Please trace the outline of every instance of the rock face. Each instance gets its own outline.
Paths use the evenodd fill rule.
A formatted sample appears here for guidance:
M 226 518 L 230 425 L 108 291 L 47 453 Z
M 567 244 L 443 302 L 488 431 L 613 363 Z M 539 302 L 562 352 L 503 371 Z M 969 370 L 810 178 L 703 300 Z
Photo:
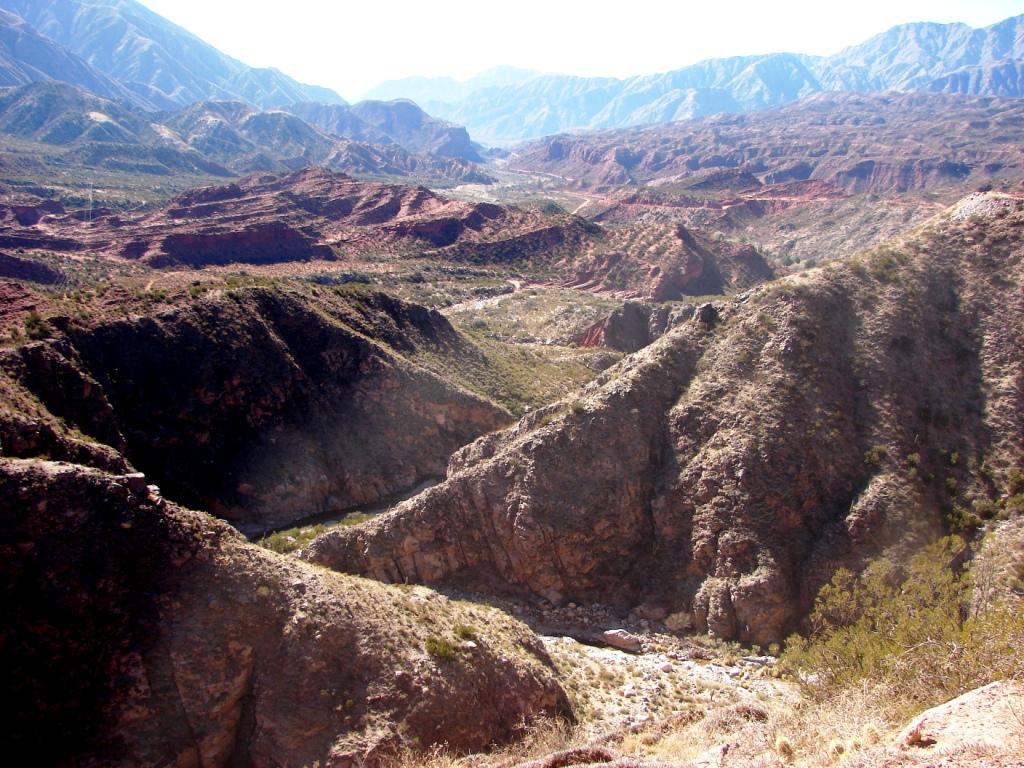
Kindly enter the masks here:
M 1024 199 L 991 195 L 950 215 L 912 240 L 866 254 L 852 261 L 757 288 L 716 310 L 713 305 L 608 372 L 566 402 L 529 414 L 510 430 L 485 437 L 452 456 L 447 480 L 359 528 L 327 533 L 310 544 L 304 556 L 333 568 L 385 580 L 457 585 L 475 590 L 538 595 L 551 602 L 598 602 L 626 607 L 650 603 L 689 617 L 698 631 L 760 644 L 780 640 L 793 628 L 838 564 L 851 566 L 887 547 L 901 547 L 939 530 L 943 511 L 990 499 L 1001 490 L 1010 468 L 1024 464 L 1024 394 L 1020 337 L 1024 330 Z
M 582 347 L 606 347 L 628 353 L 636 352 L 650 344 L 669 330 L 694 317 L 698 308 L 692 304 L 650 304 L 633 301 L 627 301 L 607 317 L 593 325 L 574 339 Z
M 465 443 L 510 421 L 509 413 L 409 362 L 400 353 L 418 345 L 468 355 L 465 342 L 439 314 L 374 293 L 348 299 L 329 292 L 318 301 L 284 291 L 256 289 L 205 299 L 155 317 L 141 317 L 69 329 L 61 339 L 34 343 L 0 354 L 0 378 L 37 404 L 0 414 L 0 438 L 6 455 L 32 456 L 47 452 L 54 457 L 116 469 L 127 459 L 154 479 L 173 500 L 210 510 L 252 533 L 317 514 L 375 502 L 443 475 L 448 457 Z
M 593 235 L 593 227 L 573 216 L 553 216 L 483 203 L 473 204 L 444 198 L 424 188 L 362 181 L 318 167 L 281 175 L 255 175 L 235 183 L 193 190 L 174 199 L 163 210 L 131 219 L 100 211 L 88 222 L 75 215 L 55 213 L 25 225 L 16 220 L 0 221 L 0 245 L 38 250 L 82 252 L 92 255 L 143 260 L 155 266 L 285 262 L 365 256 L 402 258 L 430 251 L 437 257 L 456 260 L 503 261 L 555 260 L 560 252 L 574 250 Z
M 657 181 L 695 190 L 725 188 L 741 191 L 761 183 L 818 182 L 846 192 L 886 193 L 977 185 L 993 177 L 1020 175 L 1021 164 L 1004 140 L 1009 129 L 1019 142 L 1020 101 L 919 94 L 820 94 L 785 107 L 746 115 L 719 115 L 689 121 L 583 135 L 555 135 L 524 146 L 512 161 L 513 167 L 572 179 L 580 187 L 599 189 Z M 775 203 L 785 201 L 784 192 Z
M 11 278 L 47 285 L 57 285 L 67 281 L 67 277 L 59 270 L 40 262 L 0 252 L 0 277 Z
M 493 609 L 451 602 L 424 589 L 403 590 L 326 572 L 249 545 L 225 523 L 133 491 L 117 477 L 71 465 L 0 458 L 0 605 L 6 618 L 0 631 L 0 679 L 6 691 L 0 737 L 12 754 L 29 754 L 46 765 L 183 766 L 375 765 L 394 748 L 447 743 L 458 749 L 479 749 L 510 738 L 534 717 L 569 712 L 542 643 L 522 625 Z M 457 625 L 472 626 L 476 637 L 472 647 L 457 644 Z M 450 653 L 437 653 L 438 641 L 449 642 Z

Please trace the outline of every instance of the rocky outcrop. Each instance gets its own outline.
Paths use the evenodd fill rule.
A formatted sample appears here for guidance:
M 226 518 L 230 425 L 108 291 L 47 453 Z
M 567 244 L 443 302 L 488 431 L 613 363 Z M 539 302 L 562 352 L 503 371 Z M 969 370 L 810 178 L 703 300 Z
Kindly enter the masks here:
M 668 331 L 693 317 L 698 309 L 694 304 L 651 304 L 632 301 L 627 301 L 608 316 L 579 334 L 574 340 L 581 347 L 606 347 L 628 353 L 635 352 L 648 345 Z
M 129 766 L 277 766 L 282 765 L 375 766 L 396 749 L 446 744 L 456 749 L 478 749 L 512 738 L 535 717 L 570 713 L 541 641 L 520 624 L 494 609 L 453 602 L 423 589 L 400 589 L 329 573 L 247 544 L 234 530 L 206 515 L 180 508 L 147 491 L 133 492 L 127 479 L 67 464 L 0 459 L 0 608 L 6 618 L 0 631 L 0 681 L 5 689 L 0 736 L 10 754 L 31 755 L 38 764 Z M 456 628 L 474 634 L 472 642 L 461 639 Z
M 912 239 L 842 264 L 771 283 L 692 318 L 560 404 L 527 415 L 513 428 L 485 438 L 454 455 L 447 480 L 362 527 L 324 534 L 310 545 L 304 556 L 334 568 L 389 581 L 411 581 L 541 597 L 551 602 L 599 602 L 626 608 L 643 604 L 689 616 L 696 630 L 753 643 L 777 642 L 795 627 L 821 585 L 839 564 L 853 566 L 889 547 L 895 553 L 940 530 L 944 513 L 985 503 L 999 493 L 1011 467 L 1024 465 L 1024 394 L 1019 336 L 1024 332 L 1024 199 L 998 196 L 987 217 L 947 218 Z
M 592 248 L 583 254 L 565 260 L 563 270 L 569 273 L 563 284 L 568 287 L 597 292 L 609 292 L 628 297 L 649 299 L 658 302 L 675 301 L 687 296 L 715 295 L 744 289 L 774 277 L 774 271 L 759 251 L 751 245 L 712 239 L 680 224 L 668 227 L 644 226 L 645 237 L 655 239 L 658 245 L 653 248 L 636 247 L 624 242 L 621 247 L 615 242 Z
M 406 360 L 401 352 L 421 348 L 466 356 L 477 354 L 438 313 L 372 293 L 350 299 L 328 291 L 318 300 L 297 292 L 256 289 L 207 298 L 164 314 L 72 327 L 55 339 L 32 343 L 0 354 L 1 379 L 25 402 L 0 411 L 0 438 L 6 455 L 55 457 L 111 468 L 119 454 L 152 477 L 172 499 L 217 513 L 251 534 L 318 514 L 376 502 L 443 475 L 450 454 L 477 436 L 509 423 L 509 413 Z

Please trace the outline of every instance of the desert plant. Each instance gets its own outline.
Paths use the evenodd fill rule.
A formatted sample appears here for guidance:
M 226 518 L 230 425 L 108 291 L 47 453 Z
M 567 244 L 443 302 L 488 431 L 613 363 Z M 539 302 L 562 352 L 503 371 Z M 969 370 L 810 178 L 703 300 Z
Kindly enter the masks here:
M 1024 617 L 1004 605 L 996 605 L 974 616 L 969 616 L 970 580 L 955 567 L 963 558 L 966 545 L 960 537 L 950 536 L 936 542 L 911 559 L 904 569 L 885 559 L 875 563 L 858 576 L 841 569 L 820 592 L 810 619 L 809 635 L 791 637 L 782 658 L 784 668 L 799 678 L 810 694 L 824 699 L 843 689 L 863 683 L 886 685 L 906 696 L 908 710 L 930 705 L 993 680 L 1024 674 Z
M 446 661 L 454 659 L 456 655 L 455 645 L 446 639 L 434 636 L 427 638 L 424 644 L 424 648 L 429 655 L 435 658 Z
M 25 332 L 29 339 L 38 340 L 48 338 L 51 334 L 50 326 L 46 322 L 34 309 L 29 314 L 24 321 Z

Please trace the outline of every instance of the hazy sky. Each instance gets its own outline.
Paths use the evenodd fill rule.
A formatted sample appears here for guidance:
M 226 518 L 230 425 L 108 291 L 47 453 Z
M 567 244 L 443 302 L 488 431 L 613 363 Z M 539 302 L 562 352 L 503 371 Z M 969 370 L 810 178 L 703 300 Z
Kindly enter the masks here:
M 352 101 L 380 81 L 414 75 L 448 75 L 460 79 L 501 64 L 566 74 L 624 76 L 668 71 L 706 58 L 783 51 L 828 55 L 899 23 L 914 21 L 965 22 L 974 26 L 985 26 L 1024 11 L 1024 0 L 867 0 L 834 3 L 823 0 L 729 0 L 630 0 L 609 4 L 571 0 L 512 0 L 502 3 L 484 0 L 338 0 L 327 2 L 308 0 L 268 3 L 249 0 L 142 0 L 143 4 L 183 26 L 225 52 L 253 66 L 274 66 L 301 81 L 333 88 Z

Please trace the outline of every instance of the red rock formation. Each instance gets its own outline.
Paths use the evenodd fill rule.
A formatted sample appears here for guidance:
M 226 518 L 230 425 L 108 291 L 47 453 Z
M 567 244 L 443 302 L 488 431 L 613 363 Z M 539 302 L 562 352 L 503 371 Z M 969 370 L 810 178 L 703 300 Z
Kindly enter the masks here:
M 658 248 L 654 250 L 613 244 L 563 262 L 563 269 L 571 274 L 563 284 L 578 289 L 611 293 L 632 298 L 643 298 L 659 301 L 677 300 L 686 296 L 712 295 L 743 289 L 772 277 L 773 269 L 753 246 L 714 240 L 701 236 L 680 224 L 671 227 L 661 234 Z M 659 228 L 648 226 L 643 229 L 648 233 L 660 233 Z
M 361 181 L 320 169 L 309 169 L 290 174 L 254 176 L 237 183 L 191 191 L 173 200 L 162 210 L 135 218 L 99 216 L 86 221 L 77 215 L 55 213 L 22 223 L 12 218 L 0 219 L 0 246 L 87 253 L 91 255 L 145 260 L 153 266 L 288 262 L 368 255 L 422 253 L 442 248 L 448 258 L 525 260 L 542 255 L 554 244 L 580 245 L 592 231 L 583 221 L 565 215 L 556 217 L 488 204 L 475 204 L 445 199 L 426 189 Z

